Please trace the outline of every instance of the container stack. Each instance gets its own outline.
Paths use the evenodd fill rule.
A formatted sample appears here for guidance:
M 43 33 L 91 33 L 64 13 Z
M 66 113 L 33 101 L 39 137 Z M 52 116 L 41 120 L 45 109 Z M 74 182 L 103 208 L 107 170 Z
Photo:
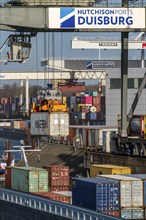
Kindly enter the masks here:
M 90 209 L 96 211 L 108 214 L 109 215 L 117 216 L 121 217 L 125 219 L 145 219 L 144 199 L 143 182 L 140 178 L 130 177 L 128 174 L 127 176 L 121 175 L 100 175 L 95 178 L 75 178 L 73 182 L 72 191 L 72 195 L 73 205 L 75 205 Z
M 6 98 L 2 97 L 4 98 L 0 98 L 0 117 L 3 118 L 15 118 L 19 115 L 22 115 L 23 108 L 24 107 L 20 106 L 20 99 L 19 97 L 11 98 Z M 30 106 L 29 107 L 32 105 L 32 101 L 36 101 L 35 102 L 37 101 L 33 99 L 35 98 L 30 98 L 29 101 Z M 22 102 L 25 103 L 25 99 L 24 98 Z
M 56 165 L 46 165 L 48 166 L 43 166 L 43 168 L 47 170 L 48 174 L 48 183 L 49 191 L 68 191 L 69 189 L 69 168 L 68 166 Z
M 73 95 L 68 96 L 68 94 L 62 98 L 62 102 L 67 104 L 67 105 L 70 110 L 70 123 L 71 125 L 78 124 L 85 124 L 96 125 L 96 123 L 101 124 L 99 123 L 104 124 L 105 108 L 105 97 L 104 99 L 100 91 L 95 91 L 89 92 L 82 91 L 71 94 Z
M 47 166 L 42 167 L 44 168 L 28 167 L 14 167 L 8 166 L 4 169 L 6 169 L 5 174 L 5 186 L 12 189 L 19 191 L 30 193 L 43 197 L 61 202 L 67 203 L 70 204 L 72 203 L 72 193 L 69 189 L 69 167 L 67 166 L 55 165 L 49 165 Z

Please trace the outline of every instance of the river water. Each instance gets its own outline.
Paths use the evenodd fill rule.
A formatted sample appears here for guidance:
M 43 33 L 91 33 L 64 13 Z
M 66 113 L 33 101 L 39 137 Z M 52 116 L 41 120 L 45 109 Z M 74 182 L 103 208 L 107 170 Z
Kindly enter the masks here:
M 6 145 L 7 140 L 8 139 L 0 138 L 0 159 L 2 155 L 5 155 Z M 14 156 L 15 160 L 15 162 L 17 162 L 21 160 L 22 158 L 23 160 L 23 156 L 21 152 L 11 152 L 11 155 Z M 14 149 L 13 146 L 20 146 L 20 141 L 18 140 L 9 140 L 10 142 L 10 148 L 13 149 Z

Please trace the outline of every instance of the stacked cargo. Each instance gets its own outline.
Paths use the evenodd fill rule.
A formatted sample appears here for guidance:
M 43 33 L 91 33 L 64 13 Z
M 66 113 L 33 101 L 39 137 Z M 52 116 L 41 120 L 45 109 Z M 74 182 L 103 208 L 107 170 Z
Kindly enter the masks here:
M 67 97 L 66 101 L 67 105 L 70 110 L 70 123 L 73 124 L 81 124 L 83 123 L 88 124 L 86 123 L 93 125 L 101 122 L 103 123 L 105 112 L 105 102 L 102 101 L 102 105 L 101 107 L 101 94 L 95 91 L 95 92 L 86 92 L 78 92 L 73 96 Z M 63 100 L 65 100 L 65 97 L 63 97 Z M 102 99 L 102 100 L 106 100 L 104 99 Z M 96 95 L 98 96 L 95 96 Z
M 28 192 L 48 192 L 48 173 L 45 169 L 32 167 L 11 167 L 11 183 L 11 188 L 19 191 Z M 9 186 L 10 182 L 7 181 L 7 186 L 8 184 Z
M 50 191 L 68 191 L 69 189 L 69 168 L 68 166 L 54 165 L 50 165 L 46 166 L 43 166 L 43 168 L 47 170 L 48 174 L 48 183 Z
M 136 178 L 128 176 L 118 175 L 101 175 L 96 178 L 82 178 L 74 179 L 72 189 L 72 193 L 73 205 L 76 205 L 87 208 L 97 211 L 105 213 L 110 215 L 119 216 L 126 219 L 144 219 L 144 204 L 143 197 L 144 199 L 143 188 L 143 182 L 140 178 Z
M 120 195 L 119 199 L 120 203 L 120 215 L 122 218 L 129 219 L 144 219 L 143 198 L 144 198 L 143 189 L 143 183 L 141 179 L 133 177 L 128 176 L 130 175 L 125 176 L 121 175 L 102 175 L 103 180 L 104 179 L 111 180 L 116 180 L 120 187 Z M 98 175 L 97 178 L 98 180 Z
M 19 97 L 14 97 L 16 98 L 0 98 L 0 117 L 3 118 L 9 118 L 16 117 L 21 114 L 20 104 L 20 100 Z M 23 103 L 25 103 L 25 100 L 23 100 Z M 30 102 L 31 104 L 31 100 L 29 100 Z

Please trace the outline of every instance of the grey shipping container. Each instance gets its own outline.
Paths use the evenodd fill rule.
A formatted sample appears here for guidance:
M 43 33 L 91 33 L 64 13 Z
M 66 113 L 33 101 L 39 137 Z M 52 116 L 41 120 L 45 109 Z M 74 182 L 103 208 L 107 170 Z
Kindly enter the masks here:
M 121 217 L 124 219 L 136 219 L 134 220 L 140 219 L 144 219 L 144 209 L 140 208 L 125 208 L 121 210 Z
M 35 113 L 31 113 L 31 135 L 41 135 L 47 136 L 49 135 L 54 137 L 63 136 L 68 136 L 69 134 L 69 113 L 67 112 L 50 112 L 52 113 L 44 112 L 33 112 Z
M 140 178 L 143 182 L 143 194 L 144 202 L 143 200 L 145 208 L 146 206 L 146 174 L 132 174 L 128 175 L 129 176 L 131 177 Z M 128 176 L 126 175 L 123 176 Z

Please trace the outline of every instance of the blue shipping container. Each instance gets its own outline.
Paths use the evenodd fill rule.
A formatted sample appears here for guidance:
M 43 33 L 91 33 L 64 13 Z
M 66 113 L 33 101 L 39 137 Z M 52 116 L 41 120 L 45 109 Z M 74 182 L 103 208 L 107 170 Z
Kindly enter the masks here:
M 112 180 L 110 181 L 106 179 L 105 180 L 98 178 L 76 178 L 73 180 L 72 191 L 72 201 L 73 205 L 75 205 L 86 208 L 96 211 L 111 211 L 119 210 L 120 208 L 120 194 L 119 185 L 116 181 Z

